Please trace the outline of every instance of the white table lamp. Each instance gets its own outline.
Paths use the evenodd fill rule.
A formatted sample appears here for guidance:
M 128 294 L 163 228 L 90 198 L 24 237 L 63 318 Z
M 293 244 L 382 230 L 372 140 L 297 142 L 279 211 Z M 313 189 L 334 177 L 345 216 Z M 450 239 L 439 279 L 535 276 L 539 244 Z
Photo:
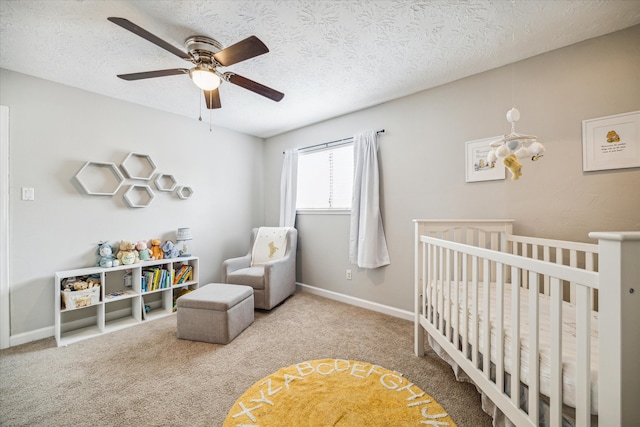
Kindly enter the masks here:
M 191 256 L 188 250 L 187 241 L 192 240 L 191 228 L 185 227 L 187 228 L 178 228 L 177 233 L 176 242 L 182 242 L 182 248 L 180 251 L 180 256 L 183 257 Z

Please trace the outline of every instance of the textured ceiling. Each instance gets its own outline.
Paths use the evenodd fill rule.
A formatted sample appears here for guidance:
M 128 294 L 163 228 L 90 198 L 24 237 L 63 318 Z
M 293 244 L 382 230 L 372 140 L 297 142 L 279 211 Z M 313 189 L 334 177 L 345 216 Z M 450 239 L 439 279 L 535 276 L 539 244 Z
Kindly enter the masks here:
M 215 125 L 262 137 L 267 137 L 407 95 L 506 64 L 640 23 L 640 0 L 502 1 L 472 0 L 468 1 L 352 0 L 339 1 L 297 0 L 231 0 L 134 1 L 82 0 L 54 1 L 1 0 L 0 5 L 0 67 L 197 119 L 203 108 L 203 120 L 210 121 L 201 94 L 186 75 L 129 82 L 116 78 L 117 74 L 173 68 L 190 68 L 191 64 L 108 21 L 109 15 L 126 18 L 182 50 L 185 39 L 193 35 L 207 35 L 227 46 L 254 34 L 269 47 L 271 52 L 220 70 L 234 72 L 285 93 L 284 99 L 277 103 L 226 82 L 220 88 L 222 109 L 212 111 L 211 121 Z

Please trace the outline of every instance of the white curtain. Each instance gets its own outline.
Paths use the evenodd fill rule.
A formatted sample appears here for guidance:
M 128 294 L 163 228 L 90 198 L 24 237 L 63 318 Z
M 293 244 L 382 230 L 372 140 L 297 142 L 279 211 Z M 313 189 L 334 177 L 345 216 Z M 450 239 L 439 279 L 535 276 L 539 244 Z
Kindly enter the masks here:
M 349 255 L 351 263 L 363 268 L 374 269 L 391 263 L 389 258 L 379 206 L 379 180 L 377 150 L 377 131 L 368 131 L 354 135 L 354 177 L 351 215 Z
M 297 177 L 298 155 L 297 149 L 286 149 L 284 155 L 282 172 L 281 177 L 281 191 L 280 210 L 279 227 L 295 227 L 296 211 Z

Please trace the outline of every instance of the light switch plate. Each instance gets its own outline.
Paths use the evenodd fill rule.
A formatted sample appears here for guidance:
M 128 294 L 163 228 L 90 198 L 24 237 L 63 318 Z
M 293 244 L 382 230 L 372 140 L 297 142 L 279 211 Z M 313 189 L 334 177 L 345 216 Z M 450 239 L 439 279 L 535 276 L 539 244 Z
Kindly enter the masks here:
M 32 187 L 22 187 L 22 200 L 25 201 L 34 201 L 35 199 L 35 189 Z

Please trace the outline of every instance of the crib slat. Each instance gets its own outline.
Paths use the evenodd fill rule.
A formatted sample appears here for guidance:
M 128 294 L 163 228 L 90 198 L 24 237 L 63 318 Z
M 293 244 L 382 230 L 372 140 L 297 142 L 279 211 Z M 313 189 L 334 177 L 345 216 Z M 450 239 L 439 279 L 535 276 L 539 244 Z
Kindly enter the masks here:
M 438 326 L 440 334 L 444 334 L 444 327 L 443 310 L 444 304 L 443 279 L 444 281 L 443 272 L 443 263 L 444 258 L 443 254 L 444 248 L 439 246 L 438 257 L 438 282 L 437 297 L 438 303 L 436 311 L 438 318 Z
M 511 400 L 516 407 L 520 407 L 520 367 L 521 363 L 520 356 L 520 279 L 521 270 L 515 267 L 511 267 L 511 290 L 512 294 L 511 309 L 511 331 L 512 335 L 511 352 Z
M 590 308 L 592 304 L 591 301 L 590 289 L 579 285 L 576 290 L 576 351 L 577 355 L 576 368 L 576 425 L 581 426 L 590 427 L 591 423 L 591 354 L 590 350 L 591 346 L 591 317 Z
M 473 329 L 472 336 L 472 350 L 473 348 L 472 356 L 473 366 L 478 368 L 478 354 L 480 350 L 479 347 L 479 332 L 478 309 L 478 260 L 476 256 L 472 256 L 472 292 L 473 296 L 472 301 L 473 301 L 472 308 L 472 325 Z
M 528 257 L 528 244 L 527 244 L 523 242 L 522 245 L 522 256 L 526 258 Z M 528 289 L 529 287 L 528 275 L 525 274 L 523 277 L 523 281 L 522 286 L 523 288 Z
M 427 321 L 432 322 L 433 309 L 432 308 L 434 302 L 433 299 L 432 289 L 433 277 L 433 269 L 427 269 L 427 265 L 430 267 L 434 265 L 432 255 L 433 249 L 433 245 L 428 244 L 426 257 L 428 261 L 423 264 L 423 278 L 426 282 L 426 288 L 423 292 L 427 297 L 426 313 L 426 317 Z M 425 255 L 425 251 L 423 249 L 423 259 Z
M 595 271 L 595 253 L 591 252 L 586 252 L 585 255 L 586 259 L 585 260 L 585 269 L 589 271 Z M 593 310 L 597 310 L 596 303 L 595 289 L 591 289 L 590 294 L 591 292 L 591 309 Z
M 457 251 L 453 251 L 453 275 L 454 275 L 452 287 L 453 287 L 452 292 L 453 303 L 452 310 L 452 314 L 450 317 L 452 318 L 453 338 L 453 343 L 456 348 L 458 348 L 459 338 L 460 317 L 459 304 L 459 291 L 460 287 L 459 276 L 459 264 L 458 262 L 460 255 Z
M 502 393 L 504 390 L 504 336 L 505 338 L 504 329 L 504 266 L 502 263 L 496 263 L 496 321 L 496 358 L 495 362 L 496 370 L 496 385 Z
M 550 406 L 550 419 L 551 427 L 560 427 L 562 423 L 562 400 L 563 402 L 562 390 L 563 385 L 562 376 L 562 292 L 560 280 L 554 277 L 550 278 L 551 293 L 550 297 L 551 335 L 551 353 L 550 357 L 551 373 Z
M 486 379 L 490 380 L 491 342 L 490 329 L 491 325 L 490 318 L 490 284 L 489 273 L 490 271 L 488 259 L 483 259 L 483 297 L 484 329 L 484 336 L 483 363 L 483 369 Z
M 572 249 L 571 251 L 570 249 L 570 260 L 569 265 L 574 268 L 578 266 L 578 264 L 577 251 Z M 571 282 L 570 285 L 570 302 L 574 304 L 575 304 L 576 286 L 575 282 Z
M 530 271 L 528 275 L 529 279 L 529 355 L 528 402 L 528 414 L 529 418 L 535 425 L 539 425 L 539 413 L 538 409 L 539 401 L 539 336 L 538 289 L 538 274 L 534 272 Z
M 461 320 L 462 324 L 461 329 L 462 333 L 461 340 L 462 351 L 466 358 L 468 358 L 468 352 L 467 354 L 469 334 L 468 333 L 468 317 L 467 313 L 469 313 L 468 298 L 468 269 L 467 271 L 468 263 L 468 257 L 466 253 L 462 253 L 462 278 L 463 288 L 462 305 Z
M 543 291 L 544 295 L 550 295 L 550 277 L 545 275 L 543 279 L 544 281 L 544 287 Z M 550 250 L 549 246 L 544 245 L 546 246 L 543 246 L 543 260 L 549 262 L 550 260 Z
M 427 275 L 431 274 L 427 268 L 428 264 L 427 261 L 429 257 L 431 246 L 423 243 L 422 256 L 422 282 L 421 286 L 422 294 L 422 303 L 419 310 L 424 312 L 426 319 L 429 319 L 430 307 L 431 301 L 431 297 L 429 293 L 430 289 L 430 277 Z
M 451 250 L 446 248 L 445 255 L 445 260 L 444 262 L 446 267 L 445 274 L 445 293 L 444 297 L 445 305 L 443 315 L 444 313 L 445 325 L 445 336 L 450 343 L 451 341 L 451 330 L 452 324 L 451 317 L 452 319 L 451 310 L 451 295 L 452 291 L 451 274 Z

